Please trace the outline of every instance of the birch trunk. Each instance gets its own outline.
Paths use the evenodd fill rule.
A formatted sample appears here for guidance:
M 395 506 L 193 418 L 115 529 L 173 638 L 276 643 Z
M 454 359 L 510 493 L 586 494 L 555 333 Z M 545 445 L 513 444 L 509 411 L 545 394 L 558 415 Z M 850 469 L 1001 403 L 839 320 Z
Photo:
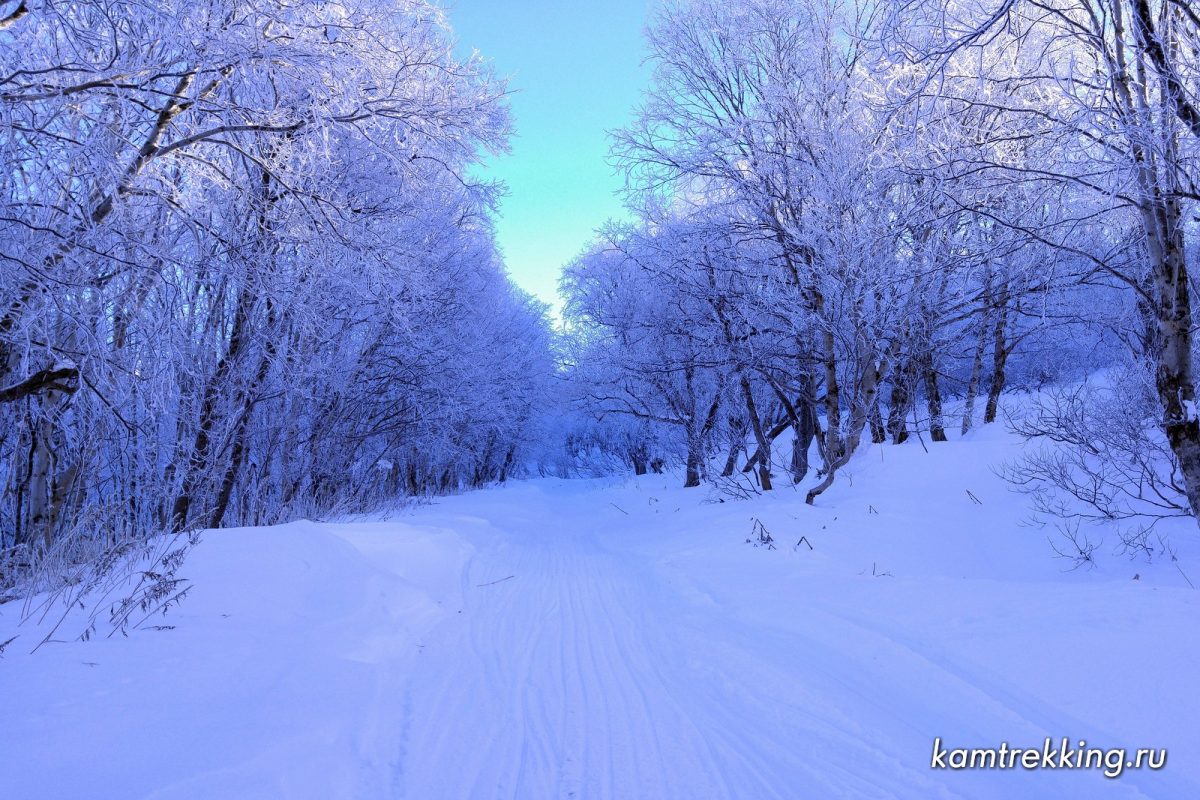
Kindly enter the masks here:
M 972 366 L 967 386 L 962 420 L 961 431 L 963 435 L 967 434 L 973 425 L 973 415 L 981 381 L 984 354 L 986 349 L 991 307 L 991 271 L 989 267 L 985 283 L 978 338 L 972 361 Z

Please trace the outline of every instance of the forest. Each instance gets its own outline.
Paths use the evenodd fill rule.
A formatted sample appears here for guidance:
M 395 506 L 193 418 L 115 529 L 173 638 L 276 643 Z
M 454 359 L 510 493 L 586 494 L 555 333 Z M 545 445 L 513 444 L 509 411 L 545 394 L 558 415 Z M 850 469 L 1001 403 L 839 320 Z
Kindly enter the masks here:
M 504 149 L 509 126 L 504 85 L 481 60 L 454 60 L 443 14 L 425 3 L 217 3 L 9 3 L 4 7 L 0 139 L 5 166 L 0 292 L 0 469 L 5 475 L 0 515 L 5 585 L 48 549 L 71 550 L 64 558 L 93 557 L 127 540 L 198 527 L 269 523 L 409 493 L 437 492 L 503 478 L 526 458 L 533 409 L 553 370 L 545 311 L 507 280 L 489 231 L 496 187 L 471 179 L 468 168 L 485 153 Z
M 754 471 L 755 488 L 768 491 L 781 472 L 794 484 L 816 471 L 805 498 L 814 503 L 864 441 L 902 443 L 914 435 L 945 443 L 948 432 L 996 422 L 1002 393 L 1076 383 L 1106 369 L 1108 385 L 1058 393 L 1017 428 L 1068 445 L 1051 460 L 1019 465 L 1012 477 L 1067 514 L 1113 519 L 1192 513 L 1200 483 L 1189 268 L 1198 250 L 1186 242 L 1198 196 L 1197 19 L 1188 3 L 910 3 L 898 4 L 782 2 L 698 3 L 667 7 L 648 34 L 654 82 L 631 127 L 614 133 L 614 161 L 627 175 L 635 221 L 612 226 L 563 273 L 572 375 L 584 405 L 622 423 L 593 432 L 597 444 L 624 442 L 634 464 L 665 436 L 685 465 L 688 486 Z M 791 451 L 776 465 L 772 451 L 783 434 Z
M 1011 476 L 1044 506 L 1066 515 L 1113 520 L 1189 515 L 1200 497 L 1200 418 L 1196 412 L 1192 291 L 1200 130 L 1198 10 L 1189 2 L 858 2 L 774 0 L 666 3 L 646 33 L 653 80 L 628 127 L 612 132 L 612 163 L 625 177 L 629 219 L 609 222 L 563 271 L 561 320 L 510 281 L 491 229 L 502 186 L 480 177 L 479 161 L 508 147 L 507 86 L 482 56 L 456 58 L 446 12 L 428 3 L 210 2 L 7 3 L 0 7 L 0 140 L 4 161 L 0 338 L 0 584 L 15 586 L 53 550 L 57 563 L 93 559 L 115 546 L 164 532 L 272 522 L 504 481 L 508 476 L 683 468 L 687 487 L 710 481 L 744 494 L 802 482 L 812 504 L 864 442 L 946 441 L 948 431 L 997 422 L 1003 392 L 1074 383 L 1101 370 L 1108 381 L 1055 394 L 1017 428 L 1067 445 L 1053 457 L 1016 465 Z
M 4 797 L 991 798 L 1200 797 L 1196 607 L 1200 454 L 1196 280 L 1200 250 L 1200 1 L 1190 0 L 616 0 L 608 4 L 413 0 L 0 0 L 0 795 Z M 512 236 L 559 241 L 591 192 L 619 204 L 554 264 L 558 295 L 539 294 Z M 563 153 L 581 165 L 536 199 L 541 216 L 514 228 L 529 174 L 558 170 Z M 991 746 L 1046 753 L 1040 767 L 963 768 Z M 620 189 L 586 185 L 579 131 L 588 130 Z M 610 52 L 618 22 L 645 13 L 638 54 Z M 636 99 L 603 131 L 609 89 Z M 613 66 L 642 58 L 642 86 Z

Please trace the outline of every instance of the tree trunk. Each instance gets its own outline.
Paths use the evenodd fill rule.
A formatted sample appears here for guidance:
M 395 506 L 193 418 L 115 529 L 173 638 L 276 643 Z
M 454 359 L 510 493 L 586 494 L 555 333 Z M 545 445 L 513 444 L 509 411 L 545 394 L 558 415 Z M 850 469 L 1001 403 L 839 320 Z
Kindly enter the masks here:
M 801 377 L 801 391 L 795 409 L 796 413 L 792 421 L 794 437 L 792 450 L 791 469 L 793 483 L 798 484 L 805 478 L 809 470 L 809 453 L 812 443 L 818 432 L 817 426 L 815 402 L 812 381 L 808 374 Z
M 876 444 L 884 443 L 887 438 L 887 433 L 885 424 L 883 418 L 879 393 L 877 390 L 874 400 L 871 405 L 869 422 L 871 431 L 871 441 Z
M 900 444 L 906 442 L 909 436 L 907 417 L 911 403 L 910 380 L 910 369 L 911 357 L 902 361 L 897 361 L 893 368 L 891 397 L 889 407 L 889 414 L 887 424 L 887 431 L 891 435 L 893 444 Z
M 206 479 L 209 472 L 213 432 L 219 419 L 219 407 L 221 396 L 227 387 L 228 380 L 236 364 L 239 360 L 249 334 L 249 318 L 254 296 L 247 281 L 240 290 L 230 338 L 224 354 L 206 384 L 200 409 L 200 415 L 195 437 L 184 465 L 184 474 L 181 487 L 172 507 L 170 526 L 173 531 L 180 531 L 192 524 L 192 508 L 199 490 Z
M 993 365 L 984 417 L 984 424 L 994 423 L 997 415 L 999 398 L 1003 391 L 1006 380 L 1006 364 L 1009 353 L 1007 342 L 1008 307 L 1009 295 L 1007 282 L 1003 282 L 996 294 L 996 320 L 993 330 Z
M 1134 80 L 1133 75 L 1145 75 L 1147 56 L 1162 79 L 1161 110 L 1185 121 L 1194 136 L 1200 136 L 1200 116 L 1187 98 L 1163 48 L 1164 39 L 1154 31 L 1152 13 L 1147 3 L 1135 3 L 1132 10 L 1137 46 L 1137 70 L 1129 69 L 1126 50 L 1119 45 L 1113 50 L 1118 70 L 1113 74 L 1113 86 L 1131 136 L 1131 153 L 1136 170 L 1135 175 L 1141 195 L 1138 210 L 1144 232 L 1157 331 L 1151 342 L 1156 351 L 1156 391 L 1163 414 L 1163 428 L 1182 475 L 1184 490 L 1193 514 L 1200 523 L 1200 417 L 1196 405 L 1196 391 L 1192 361 L 1192 331 L 1194 322 L 1190 305 L 1189 273 L 1186 258 L 1183 217 L 1175 187 L 1179 158 L 1175 133 L 1168 129 L 1147 144 L 1139 135 L 1145 132 L 1146 121 L 1153 118 L 1147 79 Z M 1124 41 L 1123 20 L 1115 14 L 1112 21 L 1118 42 Z
M 1200 411 L 1197 407 L 1192 358 L 1192 333 L 1193 319 L 1190 303 L 1189 275 L 1186 262 L 1184 234 L 1178 202 L 1171 200 L 1162 200 L 1143 212 L 1147 228 L 1147 242 L 1158 303 L 1158 363 L 1156 373 L 1156 389 L 1163 412 L 1164 429 L 1171 448 L 1178 462 L 1189 504 L 1194 514 L 1200 513 Z
M 685 488 L 694 488 L 700 486 L 705 470 L 705 448 L 708 438 L 715 426 L 720 408 L 720 391 L 714 397 L 702 422 L 696 419 L 694 413 L 689 417 L 686 425 L 687 447 Z M 691 399 L 691 408 L 696 407 L 694 394 Z
M 498 479 L 500 483 L 505 483 L 515 462 L 515 448 L 509 447 L 507 451 L 498 474 Z
M 721 474 L 722 477 L 729 477 L 733 475 L 736 469 L 737 461 L 739 455 L 744 449 L 744 444 L 735 439 L 731 443 L 726 462 Z
M 991 291 L 991 278 L 990 271 L 986 281 L 984 293 L 984 305 L 980 322 L 979 333 L 973 357 L 971 372 L 967 385 L 961 431 L 964 436 L 972 428 L 974 409 L 981 381 L 983 358 L 987 343 L 988 324 L 990 317 Z
M 859 397 L 851 417 L 851 431 L 854 438 L 849 449 L 857 449 L 862 432 L 869 423 L 872 428 L 872 440 L 879 444 L 883 439 L 882 435 L 877 442 L 874 429 L 877 423 L 882 430 L 883 425 L 880 410 L 880 385 L 882 378 L 882 373 L 891 357 L 886 355 L 881 363 L 873 351 L 864 356 L 860 355 L 861 368 L 859 384 L 860 388 Z
M 262 357 L 253 383 L 242 390 L 241 402 L 233 434 L 229 462 L 222 480 L 209 524 L 210 528 L 217 528 L 221 526 L 228 507 L 232 492 L 243 465 L 248 450 L 247 433 L 255 402 L 254 390 L 265 382 L 270 366 L 270 353 L 265 353 Z M 272 333 L 268 326 L 268 336 Z
M 765 491 L 771 491 L 772 487 L 770 466 L 771 462 L 771 443 L 767 438 L 763 430 L 761 420 L 758 415 L 751 385 L 746 377 L 742 376 L 740 380 L 740 385 L 746 405 L 750 424 L 759 451 L 758 466 L 758 475 L 761 487 Z
M 725 465 L 721 473 L 722 477 L 731 477 L 736 470 L 738 456 L 746 449 L 745 440 L 745 424 L 740 418 L 731 416 L 729 420 L 730 432 L 730 445 Z
M 702 452 L 699 444 L 689 437 L 686 465 L 685 488 L 692 488 L 699 487 L 701 483 L 700 469 L 702 458 Z
M 44 406 L 53 403 L 53 392 L 45 397 L 45 402 L 31 428 L 29 464 L 28 515 L 25 536 L 26 541 L 33 541 L 39 537 L 43 546 L 48 548 L 54 539 L 49 525 L 51 504 L 50 488 L 53 460 L 52 441 L 53 425 Z
M 871 408 L 877 398 L 880 377 L 887 368 L 889 357 L 885 357 L 882 363 L 876 361 L 873 352 L 864 358 L 860 358 L 863 364 L 860 375 L 860 393 L 850 417 L 850 424 L 845 446 L 838 458 L 829 462 L 823 480 L 806 493 L 806 503 L 810 504 L 833 484 L 837 471 L 847 464 L 860 444 L 862 435 L 871 415 Z
M 69 519 L 68 506 L 75 507 L 75 502 L 68 503 L 76 495 L 75 488 L 76 478 L 79 471 L 79 461 L 75 460 L 60 474 L 55 476 L 52 483 L 49 517 L 47 521 L 47 531 L 50 536 L 56 535 L 65 519 Z
M 935 442 L 943 442 L 947 441 L 942 413 L 942 399 L 932 352 L 927 350 L 922 358 L 922 368 L 926 393 L 927 406 L 929 414 L 931 439 Z
M 844 447 L 841 435 L 840 390 L 837 374 L 837 358 L 834 335 L 831 327 L 827 327 L 822 336 L 822 362 L 825 374 L 825 404 L 827 428 L 827 440 L 826 451 L 830 460 L 835 461 L 840 460 Z

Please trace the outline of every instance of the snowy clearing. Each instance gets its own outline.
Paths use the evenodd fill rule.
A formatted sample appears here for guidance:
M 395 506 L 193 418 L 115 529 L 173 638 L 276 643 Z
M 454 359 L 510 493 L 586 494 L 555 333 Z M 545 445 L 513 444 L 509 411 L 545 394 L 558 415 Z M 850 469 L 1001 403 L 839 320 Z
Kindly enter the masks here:
M 21 633 L 0 663 L 3 680 L 0 796 L 17 798 L 354 797 L 464 798 L 605 797 L 756 798 L 783 797 L 1200 797 L 1200 703 L 1192 685 L 1199 651 L 1196 596 L 1175 566 L 1104 557 L 1096 570 L 1068 572 L 1049 554 L 1045 531 L 1022 525 L 1024 506 L 989 470 L 1016 447 L 1009 437 L 990 435 L 923 453 L 919 445 L 870 449 L 820 508 L 805 507 L 797 493 L 722 504 L 707 490 L 680 490 L 664 475 L 636 481 L 528 481 L 438 501 L 390 520 L 211 531 L 185 566 L 196 593 L 165 620 L 173 630 L 135 632 L 130 638 L 50 645 L 29 657 L 30 631 L 16 627 L 19 602 L 0 607 L 0 640 Z M 1170 759 L 1162 771 L 1129 771 L 1112 781 L 1093 771 L 934 771 L 929 764 L 935 735 L 952 747 L 1040 746 L 1045 736 L 1083 738 L 1098 747 L 1167 747 Z M 756 518 L 774 535 L 777 550 L 745 544 Z

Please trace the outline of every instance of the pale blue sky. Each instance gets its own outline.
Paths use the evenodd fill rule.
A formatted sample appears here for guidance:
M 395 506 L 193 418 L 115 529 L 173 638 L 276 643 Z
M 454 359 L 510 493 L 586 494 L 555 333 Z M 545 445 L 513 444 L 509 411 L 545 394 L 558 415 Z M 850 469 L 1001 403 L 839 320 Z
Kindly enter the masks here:
M 461 47 L 477 49 L 492 62 L 499 75 L 510 76 L 511 101 L 517 137 L 512 141 L 512 155 L 494 160 L 485 174 L 507 182 L 510 194 L 503 202 L 496 232 L 511 275 L 520 286 L 557 307 L 557 284 L 561 267 L 590 241 L 593 230 L 609 218 L 623 216 L 620 200 L 613 194 L 622 184 L 607 162 L 608 143 L 605 131 L 626 124 L 648 80 L 648 71 L 640 66 L 644 53 L 642 34 L 653 0 L 611 0 L 607 2 L 532 0 L 443 0 Z

